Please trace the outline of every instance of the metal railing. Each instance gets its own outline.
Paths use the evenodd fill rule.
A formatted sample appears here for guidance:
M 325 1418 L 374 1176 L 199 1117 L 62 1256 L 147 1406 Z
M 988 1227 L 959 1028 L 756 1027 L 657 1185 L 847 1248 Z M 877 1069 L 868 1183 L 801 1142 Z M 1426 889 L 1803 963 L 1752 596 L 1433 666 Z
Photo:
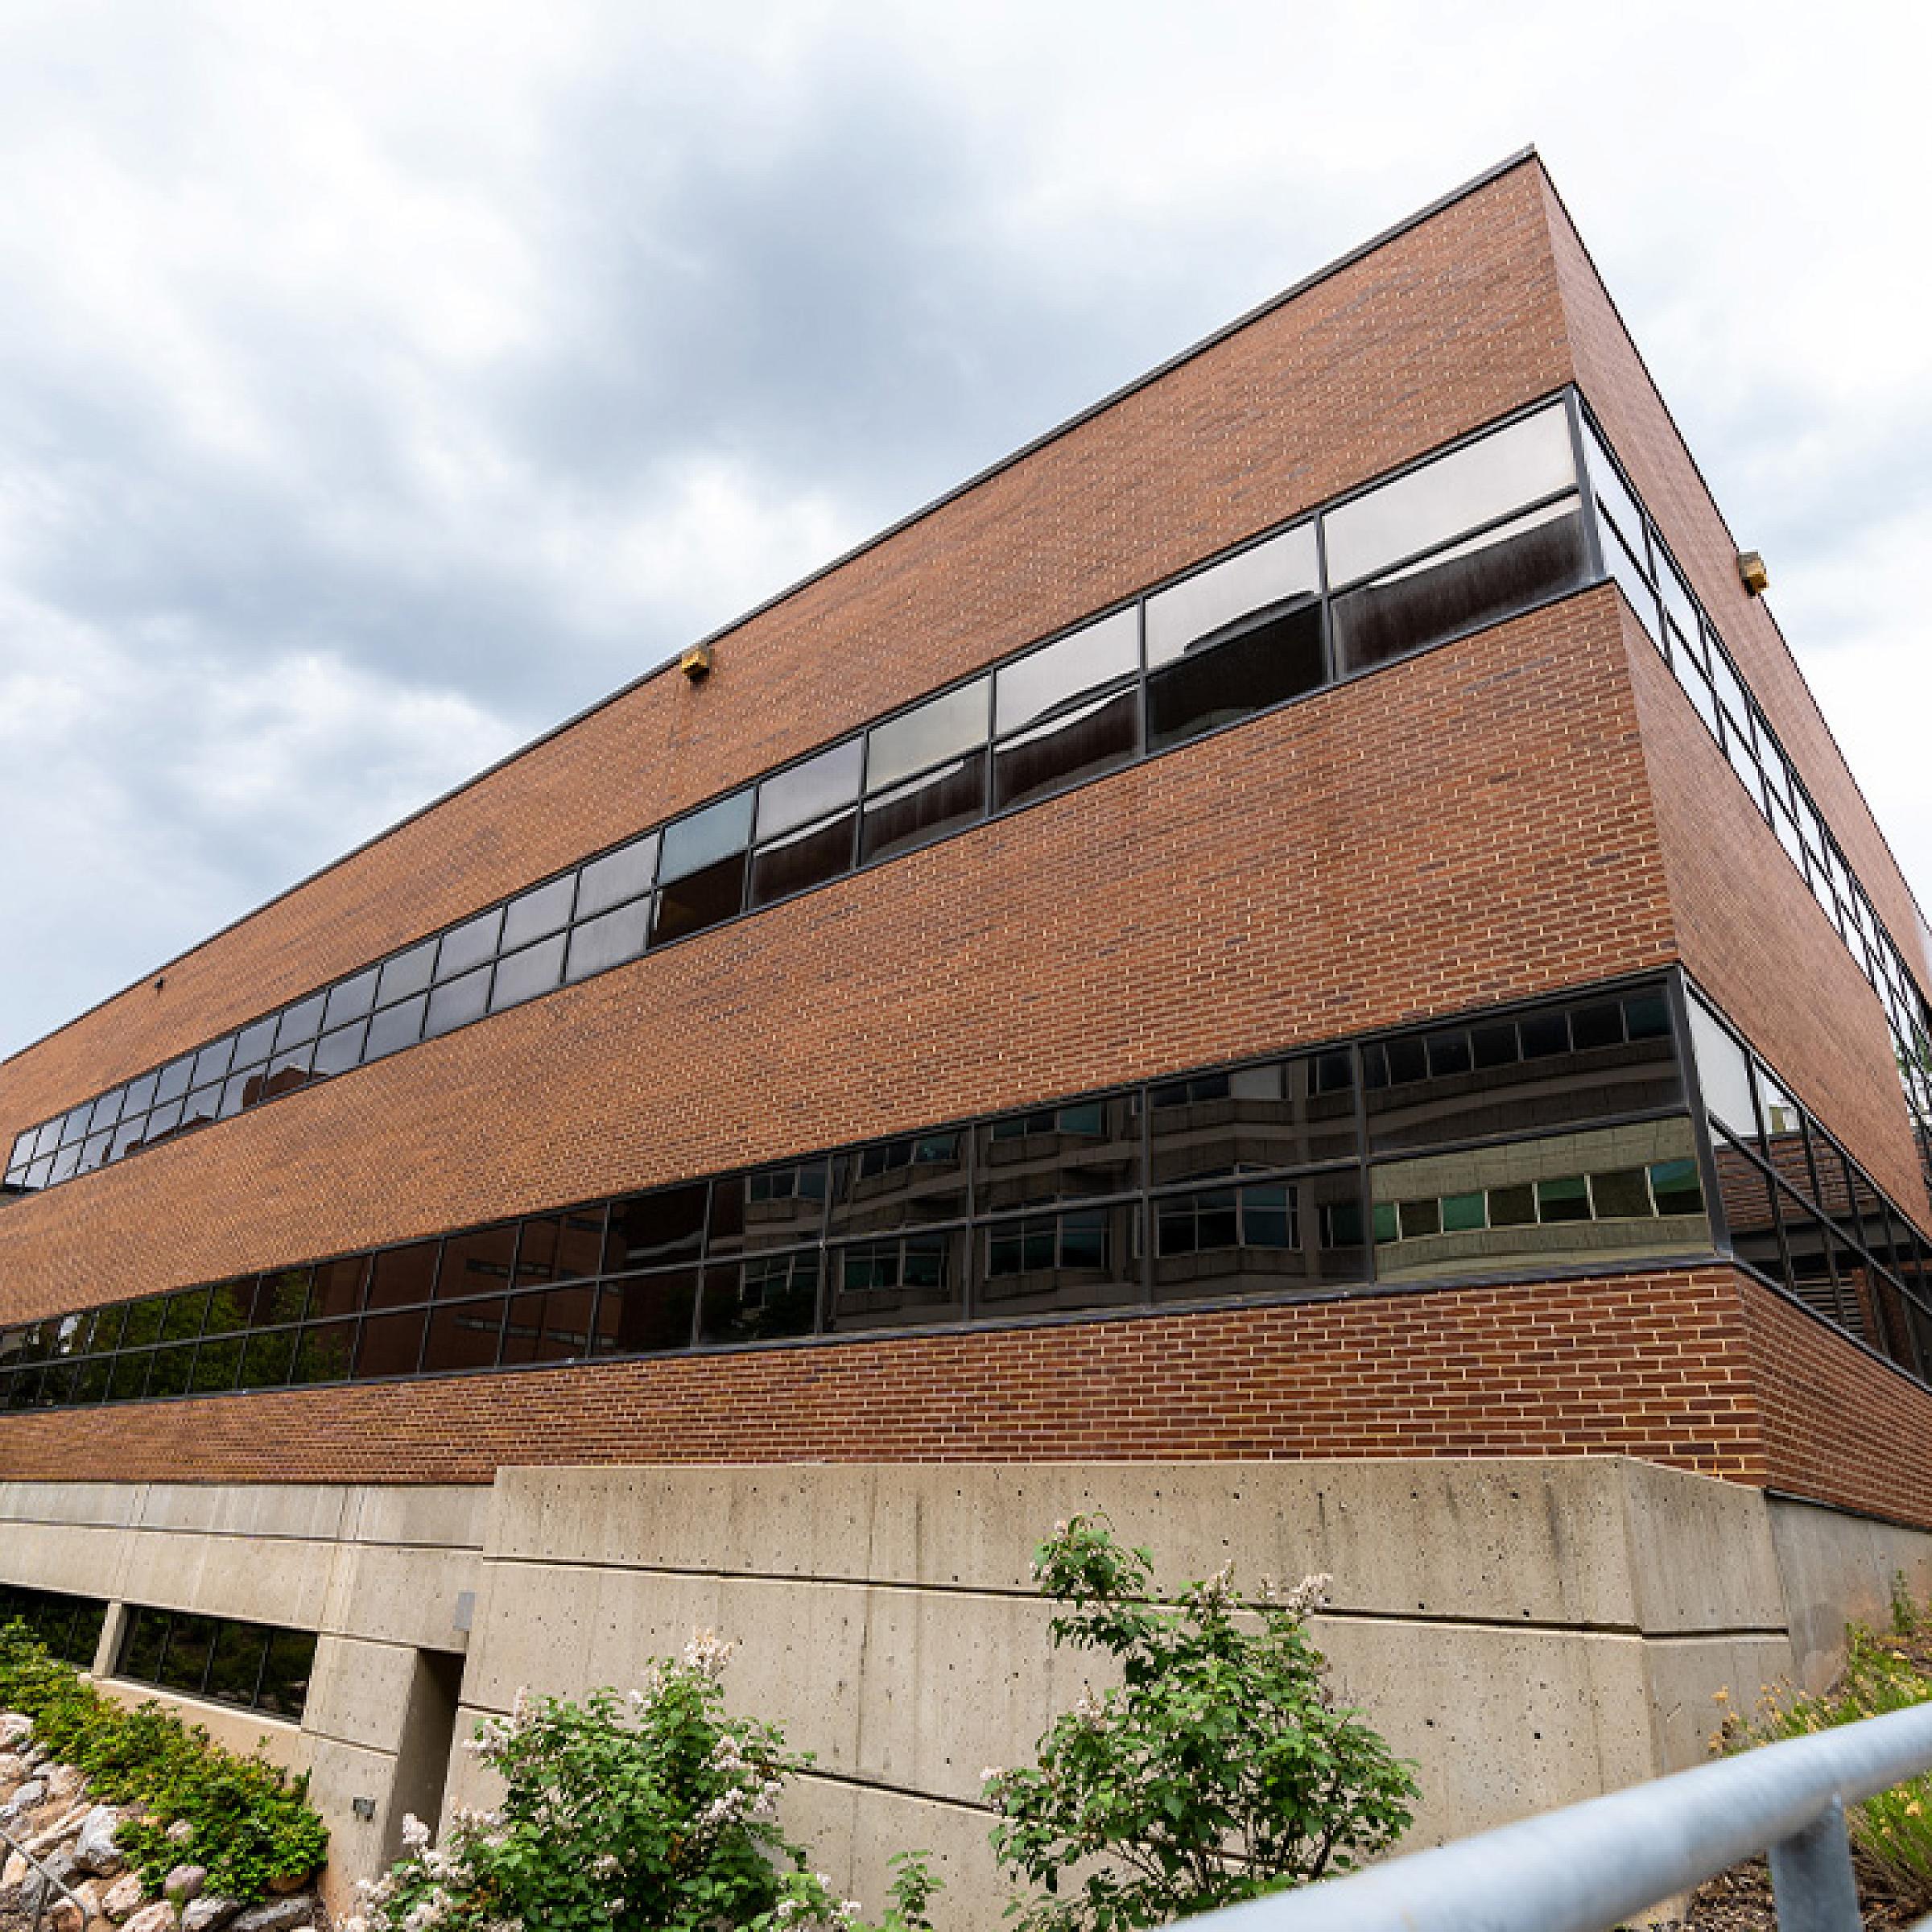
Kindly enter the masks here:
M 47 1867 L 5 1824 L 0 1823 L 0 1866 L 12 1855 L 18 1854 L 29 1867 L 33 1876 L 22 1882 L 23 1897 L 15 1910 L 15 1922 L 23 1925 L 26 1932 L 39 1932 L 56 1893 L 74 1905 L 80 1915 L 78 1923 L 85 1927 L 90 1916 L 86 1904 L 69 1885 Z M 31 1895 L 31 1919 L 24 1918 Z
M 1861 1932 L 1844 1808 L 1932 1768 L 1932 1703 L 1743 1753 L 1295 1892 L 1274 1895 L 1186 1921 L 1189 1932 L 1604 1932 L 1757 1854 L 1768 1850 L 1780 1932 Z

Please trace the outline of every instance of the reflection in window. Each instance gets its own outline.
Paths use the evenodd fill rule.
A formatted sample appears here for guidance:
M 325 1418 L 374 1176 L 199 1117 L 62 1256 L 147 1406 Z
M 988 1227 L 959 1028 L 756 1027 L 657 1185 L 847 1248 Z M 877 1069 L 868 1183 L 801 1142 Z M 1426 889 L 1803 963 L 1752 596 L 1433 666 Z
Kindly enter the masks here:
M 1709 1249 L 1711 1234 L 1697 1176 L 1695 1143 L 1690 1122 L 1682 1118 L 1641 1122 L 1381 1164 L 1372 1171 L 1377 1278 L 1404 1280 L 1546 1263 L 1629 1259 Z
M 1137 1093 L 997 1119 L 978 1129 L 976 1211 L 983 1214 L 1118 1194 L 1141 1187 L 1141 1109 Z
M 1157 1084 L 1151 1091 L 1153 1180 L 1156 1186 L 1352 1158 L 1356 1152 L 1352 1055 L 1344 1051 L 1205 1074 Z
M 988 736 L 990 678 L 981 677 L 873 728 L 868 735 L 866 785 L 869 795 L 920 772 L 956 759 L 965 751 L 984 745 Z
M 892 788 L 869 795 L 862 819 L 861 858 L 868 862 L 885 858 L 937 839 L 985 815 L 986 755 L 983 749 Z
M 983 1230 L 984 1272 L 976 1303 L 977 1313 L 989 1316 L 1078 1309 L 1138 1302 L 1141 1298 L 1141 1208 L 1135 1202 L 1046 1215 L 1029 1215 L 999 1220 Z
M 1322 614 L 1319 604 L 1311 602 L 1262 613 L 1252 621 L 1202 638 L 1185 656 L 1150 672 L 1148 682 L 1149 745 L 1158 751 L 1318 688 L 1327 680 Z
M 715 1344 L 753 1342 L 805 1335 L 813 1332 L 817 1323 L 819 1257 L 817 1249 L 755 1256 L 733 1266 L 708 1268 L 705 1274 L 700 1321 L 702 1341 Z
M 964 1316 L 964 1229 L 910 1232 L 898 1237 L 862 1241 L 830 1251 L 831 1292 L 827 1327 L 835 1331 L 958 1320 Z
M 829 1229 L 835 1234 L 878 1230 L 964 1217 L 969 1212 L 966 1181 L 968 1141 L 964 1129 L 949 1129 L 878 1142 L 838 1155 L 834 1160 Z
M 1288 1290 L 1360 1279 L 1365 1272 L 1359 1181 L 1353 1170 L 1162 1196 L 1155 1201 L 1154 1294 L 1160 1301 Z

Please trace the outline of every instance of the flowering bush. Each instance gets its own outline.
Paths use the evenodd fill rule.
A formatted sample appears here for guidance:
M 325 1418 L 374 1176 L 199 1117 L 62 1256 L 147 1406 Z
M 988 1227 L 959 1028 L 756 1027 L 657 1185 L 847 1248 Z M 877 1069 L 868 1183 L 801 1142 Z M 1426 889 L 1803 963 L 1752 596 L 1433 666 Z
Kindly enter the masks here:
M 506 1794 L 494 1812 L 459 1812 L 440 1848 L 417 1819 L 406 1821 L 404 1860 L 364 1894 L 361 1912 L 345 1932 L 708 1932 L 740 1927 L 749 1932 L 865 1932 L 857 1903 L 840 1899 L 777 1823 L 776 1796 L 811 1761 L 789 1750 L 774 1726 L 724 1715 L 720 1678 L 731 1647 L 705 1633 L 696 1637 L 681 1661 L 658 1662 L 627 1697 L 597 1690 L 580 1703 L 519 1696 L 510 1717 L 484 1722 L 469 1746 L 504 1778 Z M 907 1932 L 925 1924 L 924 1905 L 936 1885 L 918 1856 L 898 1860 L 894 1906 L 877 1932 Z
M 1259 1601 L 1244 1606 L 1232 1591 L 1230 1569 L 1183 1589 L 1172 1609 L 1153 1603 L 1150 1553 L 1119 1546 L 1105 1518 L 1087 1515 L 1060 1525 L 1037 1554 L 1034 1573 L 1044 1593 L 1066 1607 L 1051 1622 L 1053 1642 L 1101 1652 L 1117 1660 L 1121 1683 L 1098 1693 L 1091 1686 L 1039 1740 L 1038 1768 L 987 1771 L 985 1793 L 1001 1816 L 992 1837 L 1000 1861 L 1046 1894 L 1013 1905 L 1020 1932 L 1113 1932 L 1154 1926 L 1339 1872 L 1393 1845 L 1407 1828 L 1416 1789 L 1410 1772 L 1354 1711 L 1338 1707 L 1325 1681 L 1325 1662 L 1305 1628 L 1329 1580 L 1317 1576 L 1283 1592 L 1265 1580 Z

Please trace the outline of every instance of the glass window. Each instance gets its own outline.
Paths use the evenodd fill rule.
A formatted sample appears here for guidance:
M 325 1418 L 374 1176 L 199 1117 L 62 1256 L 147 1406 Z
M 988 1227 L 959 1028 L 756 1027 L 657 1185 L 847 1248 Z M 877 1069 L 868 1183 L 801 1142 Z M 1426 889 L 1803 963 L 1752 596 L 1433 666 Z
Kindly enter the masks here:
M 186 1093 L 191 1081 L 192 1071 L 192 1058 L 185 1056 L 164 1067 L 157 1076 L 156 1100 L 159 1102 L 178 1100 Z M 39 1150 L 43 1154 L 50 1150 L 43 1145 Z
M 1187 654 L 1150 673 L 1148 690 L 1150 749 L 1160 750 L 1319 687 L 1327 679 L 1319 604 L 1308 603 L 1274 612 L 1233 632 L 1220 632 L 1199 641 Z
M 367 1255 L 353 1255 L 318 1264 L 314 1269 L 308 1315 L 312 1319 L 346 1315 L 360 1309 L 362 1304 L 362 1291 L 369 1265 Z
M 322 1078 L 341 1074 L 361 1063 L 369 1026 L 366 1021 L 359 1020 L 324 1035 L 315 1047 L 312 1069 L 315 1077 Z
M 522 1223 L 513 1286 L 523 1288 L 595 1275 L 605 1264 L 605 1213 L 601 1205 L 568 1213 L 530 1217 Z
M 702 1243 L 707 1212 L 707 1186 L 702 1182 L 632 1195 L 612 1204 L 604 1265 L 606 1272 L 623 1272 L 698 1256 Z
M 357 1380 L 415 1375 L 419 1364 L 427 1322 L 427 1311 L 418 1309 L 403 1312 L 369 1315 L 362 1322 L 354 1359 L 353 1374 Z
M 283 1328 L 250 1334 L 244 1345 L 241 1371 L 237 1386 L 243 1389 L 284 1387 L 289 1381 L 299 1333 L 293 1328 Z
M 447 982 L 492 959 L 497 952 L 503 915 L 502 908 L 496 908 L 476 917 L 442 935 L 436 968 L 436 980 Z
M 869 795 L 984 745 L 988 735 L 990 679 L 982 677 L 877 726 L 869 733 L 866 779 Z
M 258 1706 L 263 1712 L 299 1721 L 304 1708 L 317 1641 L 313 1633 L 292 1631 L 275 1631 L 270 1640 Z
M 375 1003 L 380 969 L 372 967 L 339 983 L 328 993 L 323 1024 L 325 1030 L 336 1028 L 366 1016 Z
M 603 1284 L 597 1299 L 593 1352 L 602 1354 L 643 1354 L 687 1348 L 691 1344 L 698 1278 L 691 1269 L 675 1269 L 655 1274 L 631 1276 Z
M 506 1296 L 438 1306 L 431 1315 L 422 1368 L 425 1373 L 446 1373 L 493 1368 L 497 1364 L 507 1304 Z
M 1338 671 L 1344 675 L 1367 669 L 1458 633 L 1488 625 L 1584 583 L 1587 574 L 1587 554 L 1576 501 L 1569 497 L 1350 592 L 1332 602 Z
M 898 787 L 869 795 L 865 809 L 861 836 L 861 857 L 865 862 L 887 857 L 942 836 L 985 816 L 986 754 L 982 749 L 953 764 L 943 766 Z
M 569 922 L 577 877 L 573 872 L 534 888 L 511 901 L 506 909 L 501 943 L 503 952 L 509 953 L 533 941 L 559 931 Z
M 1139 696 L 1137 685 L 1129 685 L 1109 696 L 1090 700 L 997 744 L 994 750 L 994 805 L 998 810 L 1011 807 L 1125 764 L 1136 755 L 1139 743 Z
M 365 1058 L 372 1062 L 416 1042 L 422 1038 L 428 1002 L 427 995 L 419 994 L 378 1012 L 369 1022 L 364 1051 Z
M 226 1620 L 218 1624 L 208 1674 L 206 1695 L 213 1701 L 246 1707 L 253 1707 L 269 1633 L 263 1627 Z
M 994 732 L 1001 737 L 1083 704 L 1095 692 L 1137 675 L 1139 663 L 1137 612 L 1132 609 L 1116 613 L 999 667 L 994 679 Z
M 744 906 L 747 857 L 741 849 L 730 857 L 698 871 L 669 881 L 659 889 L 654 901 L 650 943 L 654 947 L 700 931 L 736 917 Z
M 818 1239 L 824 1222 L 828 1183 L 828 1162 L 822 1157 L 720 1178 L 712 1183 L 706 1253 L 712 1257 L 750 1250 L 792 1246 Z
M 1646 538 L 1643 518 L 1614 464 L 1593 428 L 1586 422 L 1584 428 L 1585 460 L 1591 485 L 1608 524 L 1621 539 L 1641 576 L 1647 572 Z
M 747 786 L 671 824 L 663 835 L 660 881 L 675 881 L 716 866 L 720 861 L 742 852 L 749 842 L 753 792 Z
M 266 1274 L 257 1279 L 249 1296 L 248 1327 L 261 1328 L 299 1321 L 306 1311 L 312 1271 L 307 1268 L 295 1268 Z
M 1366 1279 L 1359 1177 L 1348 1171 L 1160 1197 L 1154 1203 L 1155 1240 L 1153 1267 L 1155 1298 L 1160 1300 L 1290 1291 Z
M 1136 1201 L 1055 1214 L 1008 1218 L 981 1229 L 983 1277 L 976 1296 L 976 1312 L 989 1316 L 1038 1313 L 1135 1302 L 1142 1299 L 1140 1205 Z
M 377 998 L 378 1005 L 387 1005 L 427 990 L 432 980 L 437 942 L 433 939 L 421 943 L 390 957 L 380 967 Z
M 434 1038 L 481 1017 L 486 1012 L 491 971 L 487 964 L 458 979 L 444 981 L 429 997 L 427 1012 L 423 1025 L 424 1037 Z
M 372 1309 L 396 1308 L 431 1300 L 435 1291 L 440 1242 L 432 1239 L 379 1252 L 374 1257 L 365 1306 Z
M 318 993 L 292 1005 L 283 1013 L 278 1027 L 275 1045 L 279 1052 L 313 1040 L 321 1030 L 325 1004 L 325 995 Z
M 1558 404 L 1410 471 L 1327 513 L 1323 522 L 1330 584 L 1345 585 L 1392 564 L 1412 557 L 1470 529 L 1573 487 L 1576 481 L 1566 411 Z
M 445 1241 L 436 1290 L 439 1299 L 446 1300 L 503 1290 L 510 1285 L 517 1242 L 518 1223 L 510 1221 L 452 1236 Z
M 1023 1133 L 1009 1132 L 1013 1119 L 988 1123 L 977 1129 L 976 1212 L 989 1213 L 1130 1191 L 1142 1185 L 1141 1111 L 1137 1092 L 1081 1105 L 1038 1112 L 1019 1117 Z
M 1363 1050 L 1370 1145 L 1377 1151 L 1528 1133 L 1558 1125 L 1681 1105 L 1683 1094 L 1675 1053 L 1657 995 L 1639 993 L 1621 1001 L 1545 1009 L 1467 1029 L 1419 1030 L 1371 1044 Z
M 1152 1090 L 1151 1131 L 1154 1185 L 1228 1176 L 1356 1157 L 1352 1056 L 1343 1053 L 1300 1058 L 1157 1084 Z
M 1404 1280 L 1472 1274 L 1563 1261 L 1575 1263 L 1709 1249 L 1711 1236 L 1695 1181 L 1695 1153 L 1691 1123 L 1678 1118 L 1640 1122 L 1384 1163 L 1373 1169 L 1378 1278 Z M 1669 1209 L 1649 1184 L 1653 1169 L 1675 1182 Z
M 815 1327 L 820 1259 L 816 1249 L 753 1255 L 733 1265 L 708 1267 L 704 1274 L 700 1319 L 700 1340 L 711 1344 L 739 1344 L 809 1335 Z
M 1687 1001 L 1690 1034 L 1706 1110 L 1733 1129 L 1741 1138 L 1756 1139 L 1757 1129 L 1752 1102 L 1750 1061 L 1744 1049 L 1695 996 Z
M 237 1038 L 230 1035 L 200 1051 L 195 1057 L 193 1087 L 200 1088 L 221 1080 L 229 1071 L 233 1063 Z M 85 1125 L 86 1110 L 81 1109 L 79 1117 Z
M 647 898 L 576 927 L 570 935 L 565 978 L 573 983 L 624 963 L 641 955 L 646 946 L 652 907 Z
M 560 981 L 566 939 L 561 932 L 516 952 L 506 955 L 497 964 L 490 994 L 489 1009 L 495 1013 L 553 990 Z
M 591 862 L 582 869 L 575 915 L 580 920 L 626 903 L 649 890 L 654 881 L 658 841 L 657 832 L 652 832 Z
M 233 1066 L 240 1070 L 256 1067 L 267 1059 L 272 1049 L 280 1015 L 272 1015 L 242 1030 L 238 1037 Z
M 762 842 L 805 825 L 857 802 L 865 746 L 861 739 L 855 737 L 764 780 L 758 788 L 757 836 Z
M 116 1669 L 121 1677 L 145 1682 L 157 1682 L 171 1619 L 166 1611 L 139 1606 L 131 1608 Z
M 187 1289 L 166 1297 L 163 1302 L 158 1339 L 168 1342 L 192 1340 L 200 1335 L 211 1300 L 211 1289 L 206 1286 Z
M 877 1142 L 837 1155 L 833 1162 L 829 1226 L 834 1233 L 881 1230 L 964 1216 L 969 1212 L 966 1180 L 969 1149 L 966 1130 L 955 1128 Z
M 158 1073 L 148 1073 L 129 1085 L 122 1117 L 122 1120 L 146 1112 L 155 1100 L 159 1079 Z
M 1199 646 L 1212 646 L 1216 638 L 1249 629 L 1245 620 L 1282 606 L 1315 598 L 1320 593 L 1319 569 L 1314 524 L 1307 522 L 1240 552 L 1150 597 L 1146 605 L 1146 663 L 1150 671 L 1179 659 Z
M 851 870 L 855 860 L 858 814 L 849 810 L 807 829 L 778 839 L 758 848 L 752 862 L 750 903 L 754 906 L 765 905 L 811 889 Z
M 964 1313 L 965 1228 L 921 1230 L 899 1236 L 855 1243 L 831 1251 L 827 1327 L 834 1332 L 961 1320 Z

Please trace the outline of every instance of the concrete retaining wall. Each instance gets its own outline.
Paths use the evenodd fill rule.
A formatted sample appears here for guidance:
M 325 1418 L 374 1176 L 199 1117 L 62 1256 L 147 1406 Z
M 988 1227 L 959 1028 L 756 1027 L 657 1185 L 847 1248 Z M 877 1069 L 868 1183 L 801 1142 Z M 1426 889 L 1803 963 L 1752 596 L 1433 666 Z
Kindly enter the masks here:
M 307 1765 L 335 1835 L 331 1893 L 393 1856 L 404 1808 L 420 1808 L 443 1768 L 424 1761 L 425 1714 L 461 1679 L 456 1737 L 526 1689 L 565 1693 L 634 1682 L 646 1662 L 710 1627 L 738 1645 L 726 1686 L 733 1707 L 774 1719 L 819 1762 L 792 1812 L 827 1870 L 870 1903 L 881 1898 L 891 1852 L 924 1844 L 946 1869 L 945 1925 L 995 1923 L 1002 1900 L 978 1798 L 983 1769 L 1025 1761 L 1051 1715 L 1075 1698 L 1092 1661 L 1053 1655 L 1028 1571 L 1032 1547 L 1061 1517 L 1104 1509 L 1126 1540 L 1152 1546 L 1166 1586 L 1235 1563 L 1239 1582 L 1327 1571 L 1335 1583 L 1317 1633 L 1344 1686 L 1420 1776 L 1418 1843 L 1463 1834 L 1700 1761 L 1723 1687 L 1747 1703 L 1765 1683 L 1828 1678 L 1847 1615 L 1882 1615 L 1895 1572 L 1932 1591 L 1932 1538 L 1626 1459 L 1228 1465 L 674 1467 L 503 1472 L 492 1490 L 0 1484 L 0 1580 L 320 1631 L 310 1700 L 299 1729 L 221 1712 L 225 1736 L 268 1735 L 275 1756 Z M 486 1799 L 484 1777 L 460 1750 L 450 1766 L 448 1803 Z

